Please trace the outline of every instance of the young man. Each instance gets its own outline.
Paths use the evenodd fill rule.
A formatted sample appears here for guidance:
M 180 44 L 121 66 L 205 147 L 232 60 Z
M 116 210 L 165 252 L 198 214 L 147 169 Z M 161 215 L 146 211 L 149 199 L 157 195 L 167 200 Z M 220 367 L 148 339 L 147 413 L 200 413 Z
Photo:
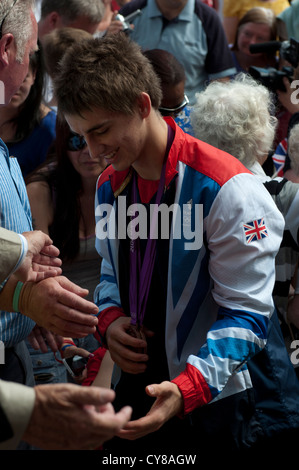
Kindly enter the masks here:
M 266 433 L 252 400 L 256 392 L 247 365 L 251 358 L 262 353 L 273 335 L 273 304 L 271 295 L 274 282 L 274 259 L 280 244 L 284 224 L 282 217 L 263 185 L 236 159 L 187 135 L 169 118 L 163 119 L 158 111 L 161 98 L 159 82 L 150 64 L 136 44 L 121 33 L 75 45 L 64 56 L 60 73 L 55 82 L 55 90 L 59 106 L 73 131 L 84 138 L 89 147 L 91 163 L 95 156 L 104 158 L 108 166 L 98 181 L 96 196 L 97 247 L 103 259 L 101 281 L 95 293 L 95 300 L 99 308 L 98 336 L 108 348 L 116 366 L 113 382 L 116 392 L 115 407 L 119 407 L 123 401 L 133 403 L 133 419 L 111 444 L 113 449 L 131 451 L 155 449 L 183 451 L 191 448 L 199 452 L 212 448 L 231 450 L 249 446 Z M 280 371 L 288 368 L 281 353 L 281 363 L 275 369 Z M 163 215 L 157 222 L 157 207 Z M 268 393 L 261 382 L 259 390 Z M 151 237 L 147 236 L 147 229 L 153 230 Z

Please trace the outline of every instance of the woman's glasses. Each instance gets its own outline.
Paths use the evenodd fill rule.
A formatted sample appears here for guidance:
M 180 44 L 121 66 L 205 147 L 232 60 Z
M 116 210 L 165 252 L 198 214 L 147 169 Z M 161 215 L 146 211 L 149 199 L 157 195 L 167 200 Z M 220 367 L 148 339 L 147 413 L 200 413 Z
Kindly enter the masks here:
M 180 105 L 174 108 L 159 107 L 159 110 L 163 117 L 164 116 L 169 116 L 174 114 L 175 115 L 179 114 L 183 109 L 189 102 L 189 100 L 186 94 L 184 94 L 184 98 Z
M 67 144 L 67 150 L 72 151 L 78 151 L 83 149 L 87 144 L 84 138 L 84 137 L 81 136 L 77 134 L 71 132 L 68 139 Z

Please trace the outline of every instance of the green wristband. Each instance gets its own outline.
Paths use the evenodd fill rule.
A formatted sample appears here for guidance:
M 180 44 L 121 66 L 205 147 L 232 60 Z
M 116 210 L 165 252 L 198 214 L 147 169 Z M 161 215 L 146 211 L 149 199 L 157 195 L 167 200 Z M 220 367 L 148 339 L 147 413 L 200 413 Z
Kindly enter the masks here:
M 18 312 L 19 310 L 19 299 L 20 295 L 23 285 L 23 283 L 19 281 L 16 286 L 15 291 L 14 289 L 13 302 L 13 310 L 14 312 Z

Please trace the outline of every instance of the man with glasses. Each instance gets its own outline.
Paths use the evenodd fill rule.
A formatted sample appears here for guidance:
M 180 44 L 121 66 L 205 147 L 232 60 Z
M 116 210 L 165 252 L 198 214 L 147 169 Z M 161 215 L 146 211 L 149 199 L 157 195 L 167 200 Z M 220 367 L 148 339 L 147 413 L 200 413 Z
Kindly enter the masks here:
M 64 449 L 97 448 L 105 440 L 110 438 L 129 418 L 131 410 L 127 408 L 116 415 L 111 405 L 114 395 L 112 391 L 79 390 L 74 386 L 69 385 L 34 387 L 24 387 L 19 384 L 34 385 L 31 360 L 24 342 L 36 322 L 57 334 L 82 337 L 95 331 L 96 320 L 93 316 L 98 310 L 94 304 L 82 298 L 87 292 L 61 276 L 46 279 L 39 282 L 20 282 L 12 276 L 0 285 L 1 306 L 6 310 L 0 311 L 0 334 L 1 348 L 4 348 L 4 359 L 1 354 L 0 373 L 0 417 L 1 441 L 0 448 L 8 449 L 15 448 L 22 437 L 30 444 L 49 449 L 55 448 Z M 19 88 L 28 72 L 29 58 L 37 49 L 37 24 L 32 10 L 33 0 L 1 0 L 0 5 L 0 79 L 4 85 L 5 103 L 8 103 L 12 96 Z M 25 185 L 17 160 L 9 155 L 4 142 L 0 139 L 0 226 L 17 233 L 31 232 L 32 228 L 31 213 Z M 27 444 L 23 443 L 18 448 L 28 448 Z

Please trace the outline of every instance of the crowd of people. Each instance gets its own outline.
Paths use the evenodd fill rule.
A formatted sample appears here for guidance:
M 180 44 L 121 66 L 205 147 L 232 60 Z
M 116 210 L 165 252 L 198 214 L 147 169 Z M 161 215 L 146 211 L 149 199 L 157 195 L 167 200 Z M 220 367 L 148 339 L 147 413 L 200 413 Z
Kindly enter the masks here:
M 299 49 L 298 0 L 47 0 L 1 0 L 0 5 L 0 81 L 5 85 L 0 110 L 0 340 L 6 356 L 0 363 L 0 449 L 34 450 L 81 449 L 119 455 L 153 452 L 174 454 L 191 451 L 197 455 L 218 450 L 220 455 L 248 455 L 261 450 L 274 456 L 294 449 L 299 436 L 299 361 L 296 349 L 299 337 L 299 157 L 299 102 L 298 97 Z

